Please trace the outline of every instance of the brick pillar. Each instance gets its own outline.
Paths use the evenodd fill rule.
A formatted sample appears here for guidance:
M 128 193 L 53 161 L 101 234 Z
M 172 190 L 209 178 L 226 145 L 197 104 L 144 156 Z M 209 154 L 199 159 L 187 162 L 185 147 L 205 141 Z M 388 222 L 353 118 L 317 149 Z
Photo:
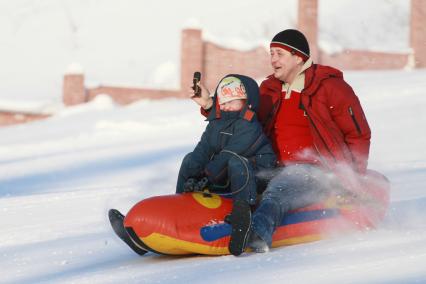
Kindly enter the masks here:
M 416 68 L 426 68 L 426 1 L 422 0 L 411 0 L 411 12 L 410 35 L 410 44 L 413 50 L 414 56 L 414 64 Z
M 316 63 L 320 63 L 318 48 L 318 0 L 298 0 L 298 29 L 303 32 L 307 39 L 309 43 L 311 56 Z
M 65 106 L 70 106 L 83 103 L 87 101 L 86 97 L 86 93 L 84 83 L 84 76 L 83 72 L 79 66 L 78 69 L 76 65 L 71 65 L 68 70 L 64 76 L 63 85 L 63 102 Z
M 185 29 L 182 31 L 181 44 L 181 90 L 185 92 L 192 84 L 193 72 L 198 71 L 203 72 L 202 68 L 203 52 L 202 31 L 198 29 Z

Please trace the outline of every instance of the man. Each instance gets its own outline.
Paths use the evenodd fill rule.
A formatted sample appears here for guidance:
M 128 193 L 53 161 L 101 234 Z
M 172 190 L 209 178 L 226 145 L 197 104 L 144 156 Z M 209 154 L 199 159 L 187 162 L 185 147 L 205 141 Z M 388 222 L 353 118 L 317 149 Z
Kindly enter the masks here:
M 277 156 L 280 169 L 277 174 L 271 179 L 253 216 L 250 224 L 239 224 L 243 242 L 241 251 L 232 254 L 237 255 L 242 253 L 247 245 L 257 252 L 266 251 L 271 246 L 273 233 L 287 212 L 302 207 L 307 206 L 322 200 L 329 194 L 331 189 L 338 187 L 353 191 L 358 190 L 357 175 L 366 173 L 371 134 L 370 129 L 359 101 L 352 89 L 344 80 L 342 72 L 331 67 L 313 64 L 310 54 L 309 45 L 304 35 L 299 30 L 287 29 L 275 35 L 270 44 L 270 56 L 273 73 L 260 85 L 260 105 L 258 116 Z M 205 113 L 213 103 L 205 96 L 196 102 L 204 108 Z

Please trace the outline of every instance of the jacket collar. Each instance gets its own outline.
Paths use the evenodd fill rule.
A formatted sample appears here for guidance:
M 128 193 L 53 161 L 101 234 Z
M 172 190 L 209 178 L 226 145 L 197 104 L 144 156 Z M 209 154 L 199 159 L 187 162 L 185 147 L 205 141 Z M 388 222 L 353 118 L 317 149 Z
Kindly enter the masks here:
M 343 78 L 343 73 L 339 70 L 332 67 L 317 64 L 313 64 L 312 60 L 308 60 L 303 66 L 301 71 L 297 77 L 298 78 L 303 74 L 304 78 L 296 79 L 293 85 L 295 84 L 295 90 L 299 90 L 305 94 L 310 95 L 314 94 L 320 85 L 323 80 L 330 78 Z M 271 73 L 263 83 L 266 88 L 279 93 L 281 92 L 284 83 L 275 77 Z M 299 87 L 304 86 L 301 88 Z
M 221 111 L 221 119 L 226 120 L 239 118 L 240 116 L 241 111 Z
M 282 91 L 286 91 L 286 98 L 289 97 L 292 91 L 297 91 L 295 92 L 301 93 L 305 86 L 305 72 L 308 68 L 312 66 L 313 62 L 312 58 L 309 58 L 304 64 L 301 69 L 296 76 L 292 83 L 288 83 L 284 82 L 282 84 Z

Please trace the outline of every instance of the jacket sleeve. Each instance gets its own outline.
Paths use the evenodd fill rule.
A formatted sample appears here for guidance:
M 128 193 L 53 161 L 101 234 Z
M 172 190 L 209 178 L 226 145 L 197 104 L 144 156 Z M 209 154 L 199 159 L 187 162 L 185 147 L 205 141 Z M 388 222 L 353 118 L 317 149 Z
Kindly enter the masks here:
M 360 173 L 365 173 L 367 168 L 371 135 L 371 131 L 363 110 L 359 100 L 350 86 L 343 80 L 335 79 L 337 80 L 333 80 L 334 87 L 329 89 L 331 96 L 329 96 L 330 104 L 334 109 L 331 113 L 333 118 L 343 135 L 344 140 L 350 151 L 357 170 Z
M 204 117 L 208 117 L 208 116 L 210 112 L 211 108 L 207 110 L 201 107 L 200 108 L 200 112 Z
M 260 101 L 257 113 L 258 119 L 260 123 L 264 126 L 266 125 L 268 114 L 270 112 L 272 108 L 271 103 L 267 98 L 267 88 L 265 84 L 265 80 L 260 84 L 259 91 L 259 101 Z
M 268 135 L 270 134 L 277 108 L 279 104 L 277 99 L 280 96 L 274 96 L 274 92 L 270 91 L 267 86 L 266 80 L 261 83 L 259 91 L 260 93 L 259 99 L 260 103 L 257 111 L 258 119 L 261 124 L 263 128 L 264 133 Z
M 191 156 L 192 162 L 200 167 L 200 172 L 195 175 L 202 175 L 205 167 L 209 161 L 213 153 L 213 150 L 208 141 L 209 125 L 208 125 L 206 129 L 202 135 L 200 140 L 196 146 L 191 154 Z
M 234 127 L 234 131 L 230 139 L 221 152 L 214 156 L 212 160 L 206 165 L 205 172 L 211 182 L 216 182 L 226 173 L 227 169 L 228 162 L 234 155 L 229 152 L 245 156 L 254 152 L 258 146 L 256 142 L 262 135 L 262 130 L 260 124 L 240 119 L 235 123 Z

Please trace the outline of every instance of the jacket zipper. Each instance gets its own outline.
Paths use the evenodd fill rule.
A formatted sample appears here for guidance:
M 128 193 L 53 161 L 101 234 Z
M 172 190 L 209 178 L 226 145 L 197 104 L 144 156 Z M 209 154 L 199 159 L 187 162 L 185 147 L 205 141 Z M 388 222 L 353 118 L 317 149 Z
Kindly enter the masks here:
M 348 110 L 353 122 L 354 122 L 355 126 L 357 130 L 358 134 L 361 134 L 361 129 L 357 121 L 353 112 L 352 107 L 349 107 Z
M 305 112 L 311 124 L 322 141 L 326 149 L 330 154 L 336 162 L 336 159 L 332 153 L 330 149 L 326 143 L 324 139 L 321 135 L 317 127 L 310 116 L 303 103 L 300 100 L 300 105 L 301 109 Z M 316 149 L 318 152 L 320 159 L 321 157 L 320 153 L 317 147 L 314 142 L 314 145 Z M 323 161 L 324 163 L 324 160 Z

